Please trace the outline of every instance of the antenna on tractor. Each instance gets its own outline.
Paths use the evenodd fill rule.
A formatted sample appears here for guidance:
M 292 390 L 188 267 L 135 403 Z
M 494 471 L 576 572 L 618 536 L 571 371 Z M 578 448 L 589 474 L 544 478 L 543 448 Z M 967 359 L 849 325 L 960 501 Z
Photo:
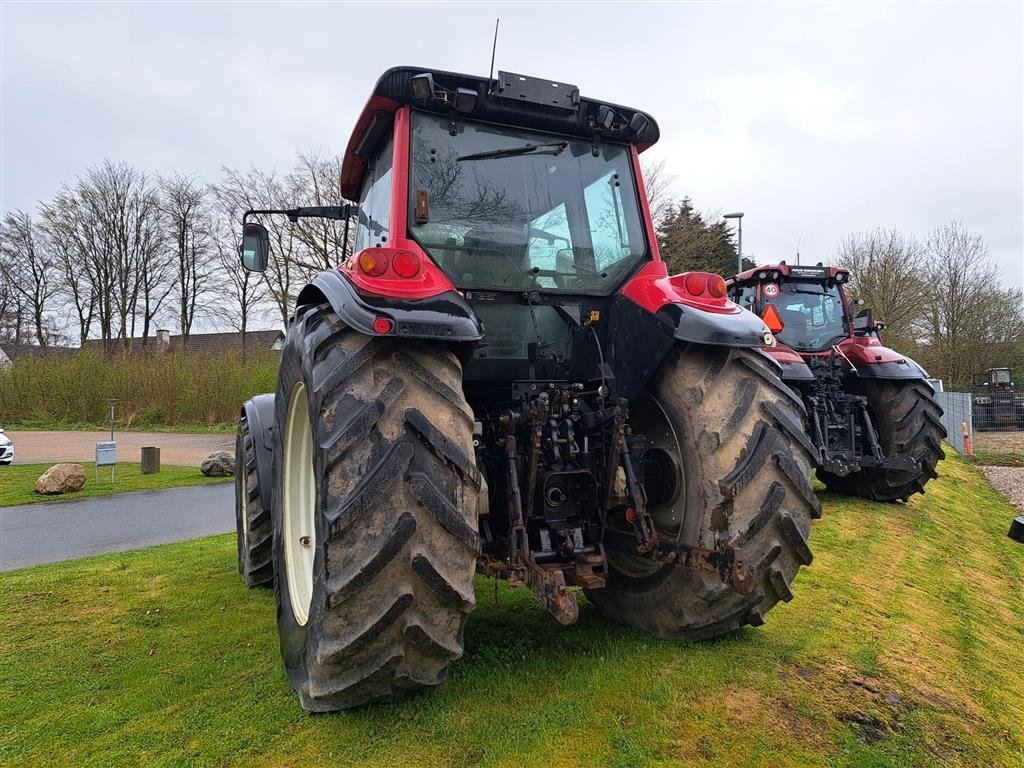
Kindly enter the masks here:
M 800 245 L 802 240 L 802 236 L 798 236 L 798 239 L 796 247 L 796 262 L 799 267 L 800 264 Z
M 498 37 L 498 27 L 500 22 L 500 18 L 496 18 L 495 30 L 492 47 L 492 53 L 488 84 L 488 95 L 493 95 L 493 73 L 495 60 L 497 39 Z

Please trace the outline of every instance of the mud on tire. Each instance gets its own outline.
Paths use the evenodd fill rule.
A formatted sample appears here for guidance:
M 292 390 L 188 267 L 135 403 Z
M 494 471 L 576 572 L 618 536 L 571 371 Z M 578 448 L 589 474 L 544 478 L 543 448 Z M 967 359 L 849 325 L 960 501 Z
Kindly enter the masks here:
M 272 523 L 269 511 L 263 509 L 260 498 L 255 451 L 247 417 L 241 416 L 236 437 L 235 507 L 238 568 L 243 582 L 250 587 L 268 587 L 273 584 L 272 539 Z
M 740 596 L 713 574 L 673 565 L 653 566 L 639 558 L 609 554 L 609 576 L 606 588 L 589 591 L 587 596 L 609 619 L 647 631 L 660 638 L 711 639 L 750 624 L 758 626 L 775 603 L 792 599 L 790 586 L 799 568 L 813 560 L 807 541 L 812 518 L 820 516 L 820 506 L 810 483 L 813 447 L 802 430 L 803 405 L 776 375 L 769 362 L 758 352 L 682 344 L 668 356 L 642 396 L 630 408 L 631 419 L 641 424 L 654 421 L 644 414 L 656 406 L 679 448 L 677 493 L 650 508 L 661 537 L 710 550 L 721 544 L 736 547 L 747 571 L 756 575 L 754 592 Z
M 924 492 L 925 483 L 937 477 L 936 465 L 944 456 L 941 442 L 947 435 L 941 421 L 942 409 L 935 400 L 931 386 L 923 380 L 856 380 L 850 391 L 867 397 L 870 412 L 884 456 L 895 458 L 913 458 L 918 464 L 917 471 L 909 472 L 870 468 L 842 477 L 818 470 L 818 477 L 831 491 L 881 502 L 907 500 L 911 495 Z
M 460 361 L 440 345 L 363 335 L 345 327 L 327 305 L 301 308 L 289 331 L 283 353 L 276 400 L 276 424 L 285 425 L 290 396 L 298 382 L 304 382 L 312 431 L 316 496 L 312 597 L 307 622 L 301 626 L 293 613 L 283 558 L 282 513 L 274 509 L 274 555 L 278 573 L 276 592 L 280 641 L 287 674 L 305 710 L 330 711 L 382 700 L 445 681 L 449 662 L 462 656 L 464 621 L 474 606 L 473 580 L 479 540 L 475 523 L 480 477 L 473 460 L 472 413 L 462 394 Z M 280 498 L 285 457 L 282 434 L 274 434 L 275 498 Z

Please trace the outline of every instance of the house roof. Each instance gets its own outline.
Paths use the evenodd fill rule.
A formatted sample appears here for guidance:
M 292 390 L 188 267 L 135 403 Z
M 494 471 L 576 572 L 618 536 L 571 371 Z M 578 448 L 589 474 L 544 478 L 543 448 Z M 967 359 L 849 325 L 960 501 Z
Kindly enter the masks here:
M 183 343 L 183 337 L 179 335 L 169 335 L 167 346 L 162 346 L 158 337 L 152 336 L 145 339 L 135 338 L 128 340 L 127 351 L 132 354 L 144 351 L 153 352 L 160 350 L 172 352 L 186 350 L 190 353 L 211 355 L 242 351 L 243 347 L 242 335 L 238 332 L 227 332 L 223 333 L 189 334 L 187 346 Z M 284 332 L 280 330 L 246 331 L 244 343 L 245 351 L 263 351 L 279 349 L 284 337 Z M 105 347 L 102 340 L 90 339 L 82 344 L 82 350 L 102 351 Z M 123 342 L 115 340 L 108 343 L 113 351 L 121 351 Z
M 38 345 L 26 344 L 11 344 L 5 343 L 0 345 L 0 361 L 12 361 L 22 358 L 32 357 L 65 358 L 72 356 L 78 352 L 77 348 L 54 346 L 42 347 Z

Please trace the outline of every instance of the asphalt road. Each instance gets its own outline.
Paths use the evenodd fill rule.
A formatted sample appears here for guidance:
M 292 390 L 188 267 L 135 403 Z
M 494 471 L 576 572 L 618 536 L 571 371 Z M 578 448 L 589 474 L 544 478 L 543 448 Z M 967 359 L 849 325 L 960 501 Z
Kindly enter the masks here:
M 235 530 L 233 483 L 120 494 L 77 501 L 46 503 L 0 508 L 0 571 L 101 553 L 120 551 L 185 540 Z

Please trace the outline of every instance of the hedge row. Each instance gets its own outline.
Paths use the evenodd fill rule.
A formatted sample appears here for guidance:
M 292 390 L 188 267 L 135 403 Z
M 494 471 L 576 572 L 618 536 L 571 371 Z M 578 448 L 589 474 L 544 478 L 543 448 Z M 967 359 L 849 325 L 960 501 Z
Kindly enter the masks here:
M 121 427 L 190 424 L 211 424 L 236 421 L 241 402 L 255 394 L 275 390 L 279 357 L 274 352 L 242 360 L 241 356 L 233 354 L 210 356 L 182 353 L 147 356 L 110 357 L 86 352 L 67 359 L 22 358 L 0 372 L 0 424 L 105 424 L 109 418 L 108 398 L 118 398 L 118 422 Z

